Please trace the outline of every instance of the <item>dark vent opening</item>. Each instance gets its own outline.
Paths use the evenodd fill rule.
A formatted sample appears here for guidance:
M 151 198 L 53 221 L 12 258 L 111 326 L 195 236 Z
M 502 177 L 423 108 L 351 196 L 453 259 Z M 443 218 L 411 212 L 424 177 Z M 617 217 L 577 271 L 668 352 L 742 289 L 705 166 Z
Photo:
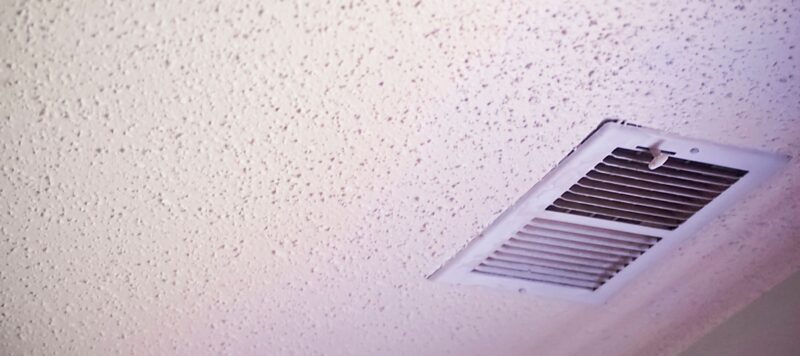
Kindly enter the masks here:
M 679 226 L 745 175 L 748 171 L 673 157 L 669 157 L 664 165 L 654 170 L 648 169 L 648 163 L 654 158 L 649 152 L 621 148 L 617 148 L 546 209 L 557 212 L 615 221 L 667 230 L 673 230 Z

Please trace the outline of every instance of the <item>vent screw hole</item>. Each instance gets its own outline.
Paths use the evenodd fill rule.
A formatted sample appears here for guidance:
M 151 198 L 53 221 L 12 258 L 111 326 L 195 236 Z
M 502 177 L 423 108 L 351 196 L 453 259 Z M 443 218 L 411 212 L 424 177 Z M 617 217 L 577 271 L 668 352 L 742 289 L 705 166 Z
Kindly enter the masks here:
M 695 147 L 690 149 L 690 153 L 698 153 L 699 151 L 699 149 Z

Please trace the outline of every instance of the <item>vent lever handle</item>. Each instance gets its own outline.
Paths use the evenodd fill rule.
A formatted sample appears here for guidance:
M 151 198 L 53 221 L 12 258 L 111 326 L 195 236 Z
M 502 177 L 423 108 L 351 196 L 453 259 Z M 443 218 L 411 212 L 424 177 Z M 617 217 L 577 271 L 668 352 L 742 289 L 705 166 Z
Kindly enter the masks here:
M 669 156 L 661 151 L 659 147 L 663 141 L 660 141 L 655 144 L 649 147 L 649 151 L 654 158 L 649 162 L 648 167 L 650 170 L 654 170 L 660 167 L 665 164 Z

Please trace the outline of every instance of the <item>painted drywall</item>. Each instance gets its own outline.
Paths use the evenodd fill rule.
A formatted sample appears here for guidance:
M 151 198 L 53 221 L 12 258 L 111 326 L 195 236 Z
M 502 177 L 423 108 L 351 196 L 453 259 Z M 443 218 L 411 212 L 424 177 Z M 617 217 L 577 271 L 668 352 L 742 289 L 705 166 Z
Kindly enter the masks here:
M 5 1 L 0 9 L 0 352 L 12 355 L 266 354 L 271 355 L 647 355 L 674 354 L 800 267 L 800 164 L 799 3 L 790 1 L 710 2 L 633 1 L 608 4 L 592 1 L 483 2 L 421 1 L 401 2 L 347 2 L 253 1 L 81 2 Z M 432 283 L 425 279 L 542 177 L 607 116 L 678 134 L 795 156 L 781 175 L 731 210 L 605 305 L 595 306 L 500 291 Z
M 733 356 L 762 355 L 781 356 L 792 356 L 797 354 L 800 349 L 800 295 L 800 272 L 796 274 L 767 292 L 755 301 L 715 328 L 701 338 L 680 355 L 685 356 L 722 355 Z

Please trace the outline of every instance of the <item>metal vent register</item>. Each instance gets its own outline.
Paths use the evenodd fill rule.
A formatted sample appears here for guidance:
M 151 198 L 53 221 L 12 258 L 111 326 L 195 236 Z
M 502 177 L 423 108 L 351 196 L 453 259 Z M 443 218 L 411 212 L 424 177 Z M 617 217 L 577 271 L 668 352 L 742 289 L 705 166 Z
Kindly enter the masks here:
M 459 284 L 491 286 L 591 302 L 601 302 L 652 263 L 667 257 L 672 248 L 722 212 L 728 206 L 762 184 L 787 161 L 788 157 L 685 138 L 615 121 L 605 121 L 553 170 L 466 247 L 432 275 L 430 279 Z

